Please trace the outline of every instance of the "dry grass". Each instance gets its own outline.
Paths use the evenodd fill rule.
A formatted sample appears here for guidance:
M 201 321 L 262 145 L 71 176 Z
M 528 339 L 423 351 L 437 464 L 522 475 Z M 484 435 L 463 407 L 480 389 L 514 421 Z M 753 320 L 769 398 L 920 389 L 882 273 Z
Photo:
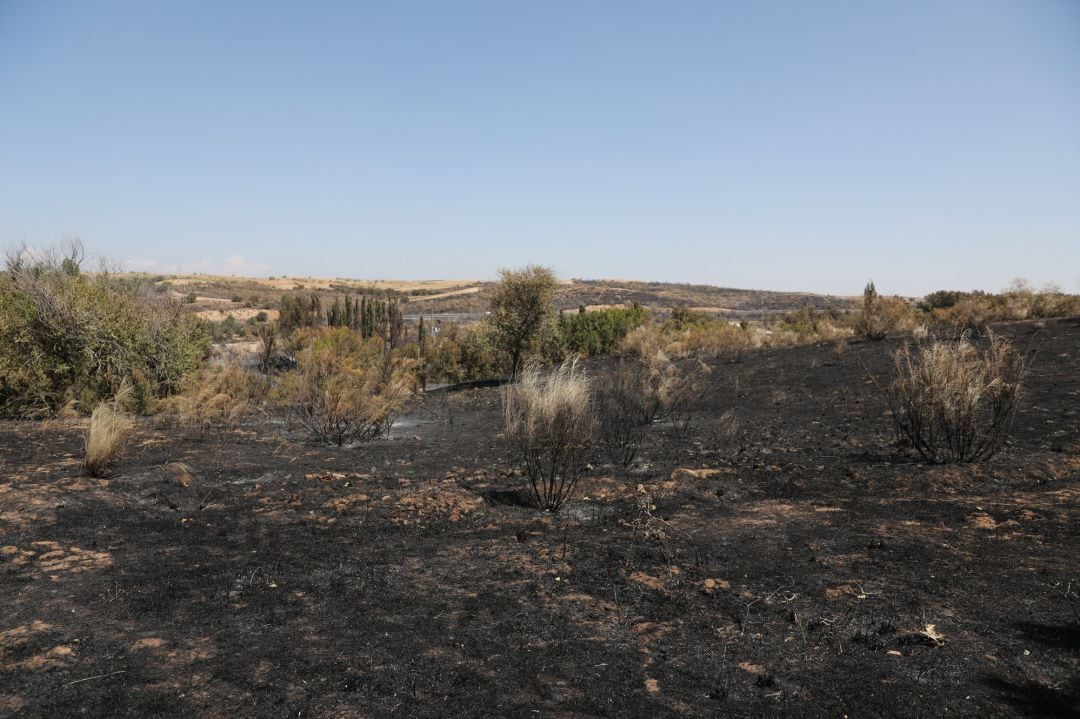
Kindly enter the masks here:
M 1026 361 L 1008 341 L 990 333 L 984 349 L 979 349 L 966 334 L 955 340 L 930 339 L 898 350 L 894 357 L 896 377 L 888 393 L 892 415 L 898 431 L 926 460 L 933 462 L 975 462 L 988 459 L 1001 449 L 1016 412 L 1026 370 Z
M 634 329 L 625 337 L 622 346 L 624 352 L 644 357 L 653 357 L 660 353 L 673 360 L 695 358 L 710 362 L 738 362 L 750 351 L 767 347 L 791 347 L 827 341 L 843 346 L 854 332 L 844 317 L 830 318 L 823 313 L 804 327 L 795 327 L 786 321 L 764 325 L 757 323 L 737 323 L 711 318 L 700 319 L 681 327 L 674 327 L 669 324 L 649 323 Z M 888 327 L 893 330 L 911 329 L 915 324 L 906 318 L 911 315 L 910 308 L 903 301 L 892 298 L 880 299 L 879 305 L 888 308 Z
M 133 431 L 134 425 L 132 418 L 120 408 L 120 403 L 115 401 L 108 403 L 102 403 L 93 411 L 85 441 L 86 451 L 84 462 L 84 472 L 90 477 L 101 477 L 105 475 L 109 465 L 119 456 Z
M 752 334 L 739 325 L 721 320 L 714 320 L 703 324 L 687 326 L 678 332 L 675 345 L 668 351 L 675 350 L 677 354 L 708 358 L 714 360 L 733 362 L 738 361 L 752 345 Z
M 225 320 L 230 316 L 239 322 L 245 322 L 253 318 L 257 317 L 260 313 L 265 315 L 267 321 L 276 321 L 279 317 L 281 311 L 274 309 L 248 308 L 227 309 L 202 310 L 195 313 L 198 317 L 214 322 L 220 322 Z
M 622 348 L 625 353 L 642 357 L 650 357 L 662 353 L 668 355 L 672 354 L 674 339 L 672 333 L 664 331 L 662 327 L 654 323 L 647 323 L 630 331 L 623 340 Z
M 192 483 L 194 478 L 194 471 L 190 465 L 184 462 L 178 461 L 174 461 L 165 465 L 164 469 L 166 474 L 171 477 L 176 484 L 187 489 Z
M 174 420 L 177 425 L 190 429 L 198 436 L 203 437 L 214 427 L 233 428 L 261 413 L 267 390 L 266 380 L 261 376 L 234 363 L 230 363 L 218 368 L 208 368 L 185 379 L 178 394 L 161 403 L 161 416 Z
M 856 328 L 859 334 L 868 339 L 875 340 L 884 339 L 890 332 L 911 331 L 917 323 L 913 305 L 899 297 L 878 295 L 871 282 L 865 290 L 862 310 L 855 318 Z
M 959 297 L 951 304 L 933 307 L 930 311 L 931 318 L 940 328 L 954 332 L 966 331 L 975 335 L 981 335 L 989 325 L 996 322 L 1069 316 L 1080 313 L 1080 295 L 1064 294 L 1059 287 L 1051 285 L 1035 290 L 1022 280 L 1017 280 L 1001 294 L 957 293 Z
M 699 362 L 678 362 L 673 358 L 693 355 L 677 339 L 673 341 L 670 332 L 663 331 L 652 325 L 646 325 L 628 334 L 624 346 L 627 356 L 620 365 L 613 389 L 627 396 L 635 407 L 638 420 L 644 425 L 686 414 L 699 394 L 707 367 Z
M 552 512 L 558 511 L 565 501 L 573 496 L 585 464 L 593 433 L 591 382 L 578 366 L 576 360 L 571 360 L 548 372 L 537 363 L 530 363 L 520 372 L 516 382 L 505 389 L 503 399 L 506 437 L 525 465 L 536 506 Z

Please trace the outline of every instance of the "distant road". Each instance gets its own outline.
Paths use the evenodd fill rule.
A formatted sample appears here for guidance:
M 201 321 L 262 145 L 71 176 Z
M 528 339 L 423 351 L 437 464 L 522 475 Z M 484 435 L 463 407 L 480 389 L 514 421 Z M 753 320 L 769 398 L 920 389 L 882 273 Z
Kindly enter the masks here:
M 480 320 L 487 316 L 487 312 L 462 312 L 460 313 L 426 313 L 404 314 L 402 319 L 408 322 L 418 322 L 422 316 L 426 322 L 443 320 L 456 322 Z M 797 308 L 785 308 L 781 309 L 760 309 L 730 310 L 720 313 L 713 313 L 716 317 L 737 320 L 745 319 L 749 320 L 760 319 L 764 316 L 773 316 L 787 314 Z M 666 308 L 655 312 L 665 315 L 669 314 L 670 310 Z M 567 308 L 565 312 L 577 312 L 576 308 Z
M 446 320 L 453 321 L 476 320 L 484 318 L 487 314 L 486 312 L 474 312 L 470 313 L 429 313 L 407 314 L 402 315 L 403 320 L 417 323 L 422 316 L 425 321 L 433 321 Z

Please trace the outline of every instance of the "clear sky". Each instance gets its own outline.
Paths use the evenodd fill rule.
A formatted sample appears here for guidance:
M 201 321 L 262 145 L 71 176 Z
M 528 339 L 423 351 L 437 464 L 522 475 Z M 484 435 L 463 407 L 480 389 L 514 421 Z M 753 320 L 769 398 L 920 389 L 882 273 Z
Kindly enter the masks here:
M 0 0 L 0 245 L 50 245 L 78 235 L 90 250 L 147 271 L 224 271 L 238 274 L 418 278 L 490 278 L 498 267 L 535 262 L 551 265 L 564 277 L 613 277 L 856 294 L 871 277 L 883 293 L 921 294 L 939 288 L 998 290 L 1016 276 L 1080 292 L 1080 2 L 1073 0 L 724 1 L 444 1 L 317 2 Z

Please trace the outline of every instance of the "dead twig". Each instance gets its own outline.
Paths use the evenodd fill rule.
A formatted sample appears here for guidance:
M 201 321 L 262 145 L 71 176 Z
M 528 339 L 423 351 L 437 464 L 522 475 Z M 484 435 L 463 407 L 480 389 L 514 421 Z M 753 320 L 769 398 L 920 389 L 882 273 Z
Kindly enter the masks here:
M 126 670 L 119 670 L 113 672 L 89 677 L 73 681 L 61 686 L 66 687 L 84 682 L 116 675 L 126 673 Z

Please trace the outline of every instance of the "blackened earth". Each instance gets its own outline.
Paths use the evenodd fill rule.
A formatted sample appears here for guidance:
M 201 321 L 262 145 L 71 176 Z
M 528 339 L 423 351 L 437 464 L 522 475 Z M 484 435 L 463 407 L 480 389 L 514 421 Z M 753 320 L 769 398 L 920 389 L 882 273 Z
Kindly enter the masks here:
M 796 717 L 1080 716 L 1080 319 L 1006 325 L 998 330 L 1037 353 L 1011 441 L 1001 454 L 984 465 L 928 466 L 896 443 L 883 396 L 871 376 L 886 381 L 896 340 L 761 351 L 732 364 L 711 364 L 708 388 L 688 427 L 650 427 L 639 461 L 628 471 L 612 468 L 599 452 L 577 498 L 557 517 L 524 506 L 525 481 L 500 438 L 499 389 L 481 388 L 428 397 L 388 439 L 345 450 L 311 444 L 299 433 L 270 421 L 203 437 L 146 421 L 107 480 L 81 477 L 82 427 L 60 424 L 4 423 L 0 430 L 0 716 L 39 717 Z M 611 372 L 611 360 L 591 364 L 593 373 Z

